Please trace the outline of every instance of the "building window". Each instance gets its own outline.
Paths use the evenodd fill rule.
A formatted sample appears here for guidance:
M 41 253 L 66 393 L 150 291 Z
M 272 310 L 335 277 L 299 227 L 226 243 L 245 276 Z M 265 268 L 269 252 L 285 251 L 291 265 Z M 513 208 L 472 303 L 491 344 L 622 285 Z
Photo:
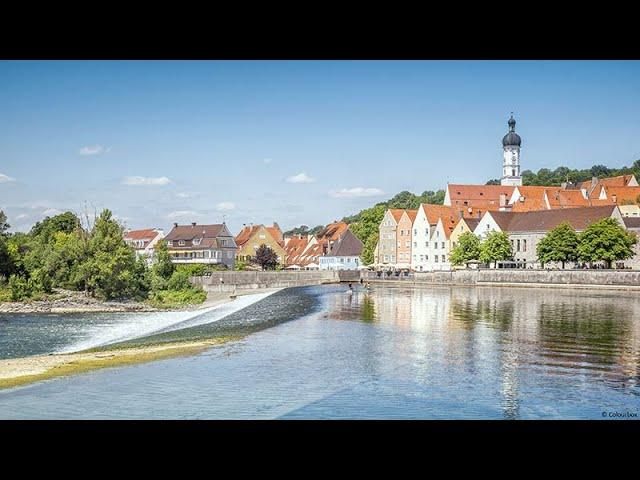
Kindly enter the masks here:
M 173 241 L 170 240 L 166 243 L 168 243 L 168 246 L 173 246 Z
M 443 263 L 446 262 L 446 256 L 444 255 L 442 255 L 442 261 Z
M 520 241 L 518 238 L 517 243 L 517 247 L 516 251 L 518 251 L 519 253 L 520 249 Z
M 523 239 L 522 251 L 525 252 L 526 252 L 526 239 Z
M 444 249 L 445 247 L 445 242 L 441 242 L 441 248 Z
M 414 235 L 417 235 L 417 229 L 414 229 Z
M 436 254 L 434 257 L 434 260 L 437 264 L 438 262 L 438 257 Z
M 427 242 L 429 241 L 425 242 L 425 247 L 427 247 L 428 249 L 429 245 L 429 242 Z
M 183 240 L 179 240 L 178 244 L 180 245 L 178 246 L 183 246 L 185 245 L 185 241 Z
M 417 247 L 417 242 L 414 241 L 413 244 L 414 247 Z

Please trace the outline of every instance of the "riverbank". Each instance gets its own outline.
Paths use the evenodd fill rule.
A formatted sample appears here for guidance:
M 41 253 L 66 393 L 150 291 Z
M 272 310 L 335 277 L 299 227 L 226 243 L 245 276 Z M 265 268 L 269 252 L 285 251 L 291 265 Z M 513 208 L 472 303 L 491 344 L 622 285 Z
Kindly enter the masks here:
M 119 348 L 63 354 L 40 355 L 14 359 L 0 360 L 0 389 L 16 387 L 44 380 L 106 368 L 136 364 L 180 356 L 197 354 L 210 347 L 241 338 L 229 336 L 190 342 L 183 342 L 128 348 Z
M 174 311 L 187 311 L 201 309 L 219 305 L 233 300 L 233 295 L 227 292 L 220 293 L 209 292 L 204 302 L 200 304 L 189 304 L 178 307 L 168 308 L 155 307 L 146 302 L 130 301 L 105 301 L 86 296 L 83 292 L 77 292 L 65 290 L 59 290 L 45 299 L 19 302 L 0 302 L 0 313 L 17 314 L 47 313 L 56 314 L 83 313 L 124 313 Z M 270 289 L 260 289 L 252 293 L 266 292 Z M 247 294 L 251 292 L 244 292 L 240 294 Z

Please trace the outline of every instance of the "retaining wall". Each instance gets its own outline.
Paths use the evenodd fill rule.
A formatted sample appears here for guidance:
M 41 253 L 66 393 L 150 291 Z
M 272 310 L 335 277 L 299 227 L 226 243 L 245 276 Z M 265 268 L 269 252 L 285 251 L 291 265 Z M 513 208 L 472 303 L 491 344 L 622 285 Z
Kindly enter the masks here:
M 293 272 L 277 271 L 227 271 L 215 272 L 209 277 L 190 277 L 191 283 L 202 286 L 207 292 L 230 292 L 241 290 L 264 288 L 278 288 L 335 283 L 342 281 L 359 281 L 359 271 L 299 271 Z
M 407 277 L 383 276 L 378 278 L 375 272 L 365 272 L 363 275 L 367 281 L 402 284 L 402 283 L 421 284 L 462 285 L 491 285 L 554 286 L 563 285 L 568 286 L 601 287 L 623 287 L 640 288 L 640 271 L 608 270 L 512 270 L 483 269 L 479 270 L 471 270 L 416 272 Z

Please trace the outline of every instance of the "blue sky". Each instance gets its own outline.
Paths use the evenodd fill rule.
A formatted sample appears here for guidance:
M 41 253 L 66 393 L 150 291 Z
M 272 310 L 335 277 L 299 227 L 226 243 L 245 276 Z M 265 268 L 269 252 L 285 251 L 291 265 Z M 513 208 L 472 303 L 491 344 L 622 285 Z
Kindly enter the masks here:
M 417 193 L 444 188 L 447 182 L 482 183 L 501 174 L 501 142 L 511 110 L 518 121 L 516 131 L 523 137 L 522 168 L 589 167 L 596 163 L 612 166 L 628 165 L 640 157 L 640 62 L 374 61 L 241 61 L 0 62 L 0 205 L 15 230 L 28 230 L 35 221 L 59 211 L 109 208 L 129 228 L 157 227 L 169 230 L 173 222 L 219 223 L 224 217 L 234 233 L 245 223 L 279 223 L 283 227 L 324 224 L 386 199 L 405 189 Z

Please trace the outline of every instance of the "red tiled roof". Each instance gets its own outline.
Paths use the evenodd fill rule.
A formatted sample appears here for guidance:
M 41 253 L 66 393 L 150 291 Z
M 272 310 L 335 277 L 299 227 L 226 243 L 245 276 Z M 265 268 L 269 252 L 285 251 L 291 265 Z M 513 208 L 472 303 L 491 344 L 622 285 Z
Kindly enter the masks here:
M 393 218 L 395 219 L 396 223 L 399 222 L 405 210 L 403 209 L 389 209 L 390 212 Z
M 412 223 L 415 221 L 418 211 L 417 209 L 413 210 L 406 210 L 407 214 L 409 217 Z
M 615 202 L 613 203 L 621 204 L 624 202 L 640 203 L 638 201 L 640 198 L 640 186 L 636 187 L 612 187 L 604 186 L 608 201 L 614 202 L 614 195 L 615 197 Z
M 448 184 L 447 187 L 451 206 L 460 207 L 474 207 L 486 210 L 498 210 L 500 207 L 500 198 L 501 194 L 506 195 L 507 202 L 512 196 L 515 186 L 491 185 L 472 185 Z
M 160 232 L 154 229 L 143 229 L 141 230 L 134 230 L 128 231 L 124 233 L 124 240 L 153 240 L 156 236 L 160 234 Z

